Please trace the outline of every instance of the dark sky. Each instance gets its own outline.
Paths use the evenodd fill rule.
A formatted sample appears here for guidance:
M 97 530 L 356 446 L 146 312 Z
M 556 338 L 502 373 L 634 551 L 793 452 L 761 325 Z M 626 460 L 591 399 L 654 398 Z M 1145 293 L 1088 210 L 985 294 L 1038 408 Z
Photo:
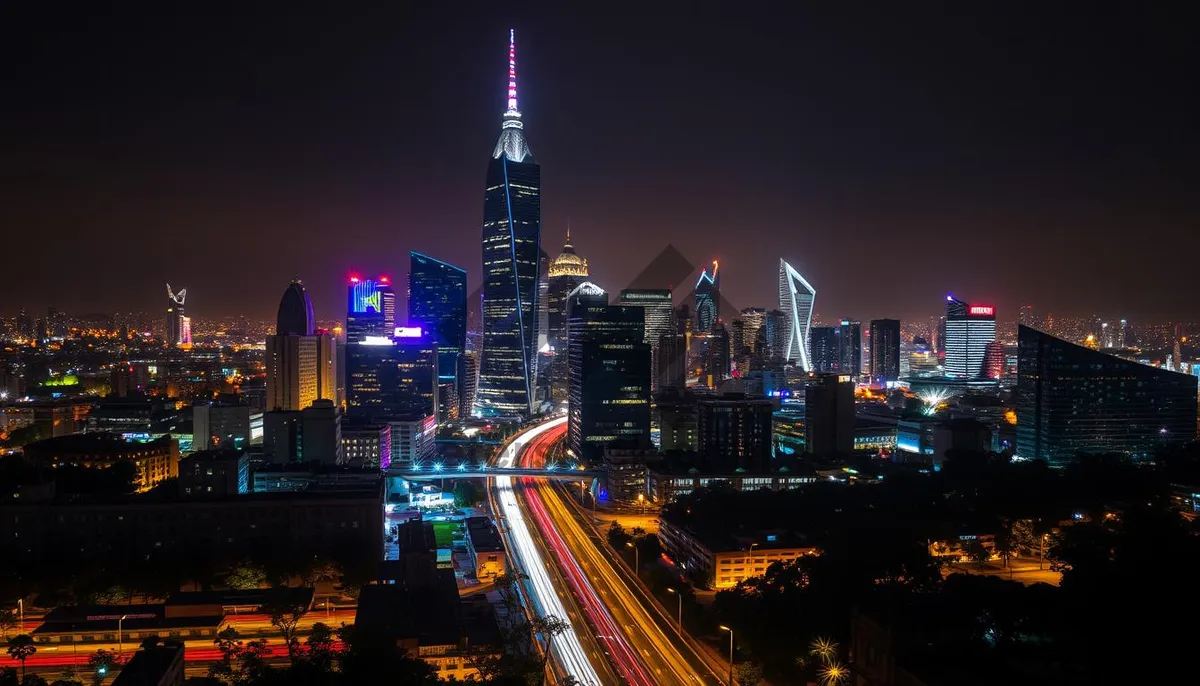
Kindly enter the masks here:
M 783 14 L 754 3 L 613 5 L 611 14 L 573 15 L 562 1 L 542 8 L 498 3 L 329 3 L 319 11 L 276 2 L 276 11 L 240 9 L 241 3 L 156 3 L 118 9 L 23 1 L 0 8 L 0 214 L 6 258 L 0 273 L 0 313 L 56 305 L 74 312 L 161 308 L 165 281 L 188 289 L 192 315 L 271 315 L 290 277 L 304 278 L 321 319 L 339 315 L 350 270 L 404 277 L 410 248 L 463 265 L 477 285 L 484 173 L 503 109 L 507 29 L 517 28 L 521 110 L 543 177 L 543 248 L 557 255 L 567 221 L 600 286 L 617 291 L 668 243 L 697 263 L 720 257 L 725 295 L 735 306 L 775 305 L 778 257 L 786 257 L 814 283 L 822 318 L 935 315 L 946 292 L 999 305 L 1004 319 L 1023 301 L 1059 314 L 1115 314 L 1139 318 L 1200 318 L 1192 265 L 1200 245 L 1200 143 L 1195 32 L 1190 19 L 1142 4 L 1112 15 L 1081 5 L 1069 12 L 1050 3 L 879 3 L 877 9 L 813 7 Z

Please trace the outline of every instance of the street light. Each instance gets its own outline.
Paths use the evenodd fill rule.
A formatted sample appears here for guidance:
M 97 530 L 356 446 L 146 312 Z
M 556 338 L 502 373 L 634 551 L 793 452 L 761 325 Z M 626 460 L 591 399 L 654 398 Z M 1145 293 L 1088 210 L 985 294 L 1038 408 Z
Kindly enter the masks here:
M 127 615 L 121 615 L 118 620 L 118 659 L 120 659 L 123 654 L 123 622 Z
M 23 603 L 23 602 L 23 598 L 18 600 L 18 606 L 20 626 L 20 632 L 24 633 Z
M 635 553 L 635 576 L 640 576 L 640 553 L 639 549 L 633 542 L 627 541 L 625 546 L 632 548 Z
M 753 553 L 754 549 L 759 543 L 751 543 L 749 547 L 749 558 L 747 566 L 750 573 L 748 576 L 754 576 L 754 569 L 753 564 L 754 560 Z
M 644 505 L 645 497 L 643 493 L 639 493 L 637 497 L 637 501 L 639 506 L 639 511 L 644 514 Z
M 678 604 L 678 630 L 681 635 L 682 631 L 682 594 L 672 587 L 669 587 L 665 590 L 677 596 Z
M 734 633 L 732 629 L 724 625 L 720 625 L 719 629 L 729 632 L 730 637 L 729 660 L 729 669 L 727 685 L 731 686 L 733 685 L 734 644 Z

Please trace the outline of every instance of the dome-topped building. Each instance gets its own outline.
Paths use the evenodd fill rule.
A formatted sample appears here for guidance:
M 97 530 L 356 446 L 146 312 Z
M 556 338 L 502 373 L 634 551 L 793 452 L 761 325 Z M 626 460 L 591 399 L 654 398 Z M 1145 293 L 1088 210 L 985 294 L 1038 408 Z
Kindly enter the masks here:
M 577 277 L 585 279 L 589 276 L 587 260 L 576 253 L 571 243 L 569 225 L 566 234 L 566 242 L 560 254 L 550 262 L 548 269 L 548 277 L 552 279 L 556 277 Z
M 277 335 L 286 336 L 312 336 L 314 331 L 314 315 L 311 301 L 301 281 L 293 280 L 289 285 L 281 299 L 277 314 Z

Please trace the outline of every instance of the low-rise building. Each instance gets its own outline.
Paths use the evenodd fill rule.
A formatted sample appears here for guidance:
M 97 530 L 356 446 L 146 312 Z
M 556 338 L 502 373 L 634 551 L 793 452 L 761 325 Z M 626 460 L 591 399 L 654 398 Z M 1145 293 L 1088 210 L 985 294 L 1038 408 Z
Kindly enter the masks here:
M 507 572 L 507 562 L 505 550 L 496 527 L 488 517 L 479 516 L 466 518 L 466 545 L 476 577 L 481 580 L 492 579 Z
M 157 646 L 152 648 L 143 648 L 135 653 L 122 668 L 113 682 L 112 686 L 182 686 L 186 681 L 185 671 L 184 644 L 177 644 Z
M 479 679 L 479 672 L 467 659 L 474 655 L 501 654 L 500 636 L 489 602 L 482 596 L 460 598 L 452 570 L 440 570 L 432 586 L 401 583 L 363 586 L 359 599 L 354 625 L 375 635 L 385 636 L 410 656 L 419 658 L 432 665 L 441 680 L 456 679 L 460 682 Z
M 242 450 L 226 449 L 222 450 L 207 450 L 194 453 L 180 460 L 179 475 L 179 492 L 183 497 L 222 497 L 248 493 L 250 489 L 250 472 L 248 455 Z
M 660 522 L 658 537 L 664 551 L 700 585 L 717 590 L 731 588 L 746 579 L 763 575 L 771 564 L 793 560 L 805 555 L 818 554 L 817 548 L 803 544 L 793 535 L 786 532 L 761 532 L 753 537 L 709 539 L 664 519 Z
M 643 500 L 648 497 L 647 484 L 647 469 L 656 466 L 660 461 L 659 452 L 651 450 L 628 450 L 605 448 L 603 456 L 603 467 L 606 473 L 609 496 L 613 501 L 621 503 L 637 503 L 640 495 Z
M 751 492 L 761 490 L 777 491 L 794 489 L 818 481 L 819 476 L 809 465 L 793 460 L 785 461 L 782 466 L 770 472 L 755 472 L 716 469 L 710 462 L 702 460 L 692 462 L 685 460 L 665 461 L 646 470 L 648 496 L 650 500 L 661 505 L 671 502 L 678 497 L 722 481 L 734 490 Z
M 366 561 L 375 562 L 383 536 L 383 489 L 378 483 L 372 489 L 309 489 L 299 492 L 253 493 L 217 498 L 183 498 L 171 492 L 113 497 L 57 498 L 46 503 L 8 504 L 0 510 L 0 559 L 16 565 L 61 559 L 65 550 L 77 561 L 141 557 L 152 551 L 163 553 L 198 550 L 242 554 L 258 545 L 285 545 L 303 551 L 331 551 L 347 547 L 360 551 Z
M 88 433 L 55 437 L 28 444 L 24 449 L 25 455 L 36 463 L 49 466 L 71 465 L 92 468 L 105 468 L 121 461 L 132 462 L 136 468 L 135 487 L 140 492 L 148 491 L 164 479 L 178 477 L 179 457 L 179 442 L 168 435 L 146 442 L 127 440 L 116 434 L 100 433 Z

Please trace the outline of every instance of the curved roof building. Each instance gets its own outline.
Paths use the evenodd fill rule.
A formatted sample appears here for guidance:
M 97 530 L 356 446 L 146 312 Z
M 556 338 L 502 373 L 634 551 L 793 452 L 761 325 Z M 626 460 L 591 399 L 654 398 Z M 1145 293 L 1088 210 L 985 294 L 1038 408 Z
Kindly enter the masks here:
M 557 277 L 570 276 L 586 278 L 589 274 L 587 260 L 576 253 L 570 239 L 570 230 L 569 225 L 566 232 L 566 240 L 561 253 L 550 262 L 548 269 L 548 277 L 553 278 Z
M 277 335 L 288 335 L 311 336 L 314 330 L 314 313 L 311 301 L 301 281 L 293 280 L 286 289 L 281 299 L 277 314 Z
M 798 365 L 806 372 L 813 371 L 809 346 L 809 340 L 815 293 L 815 289 L 789 264 L 781 258 L 779 276 L 779 296 L 780 308 L 786 315 L 788 326 L 787 343 L 785 359 Z

